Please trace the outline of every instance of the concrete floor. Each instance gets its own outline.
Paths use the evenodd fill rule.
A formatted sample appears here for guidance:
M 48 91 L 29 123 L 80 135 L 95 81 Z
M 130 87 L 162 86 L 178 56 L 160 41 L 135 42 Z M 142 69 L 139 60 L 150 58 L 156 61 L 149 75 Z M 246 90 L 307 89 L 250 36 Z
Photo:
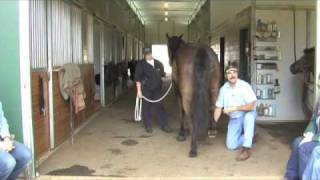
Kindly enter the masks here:
M 232 177 L 258 177 L 282 177 L 290 152 L 290 144 L 293 138 L 298 135 L 303 131 L 305 124 L 292 124 L 262 125 L 258 125 L 258 139 L 251 158 L 244 162 L 237 162 L 235 158 L 238 152 L 234 151 L 228 151 L 225 146 L 226 127 L 227 121 L 220 123 L 220 128 L 218 136 L 205 142 L 200 145 L 197 158 L 188 158 L 190 140 L 183 142 L 177 142 L 175 138 L 178 132 L 178 110 L 175 97 L 171 94 L 165 101 L 165 106 L 170 117 L 171 126 L 174 128 L 174 132 L 169 134 L 162 132 L 158 127 L 157 122 L 154 123 L 154 130 L 153 134 L 147 134 L 140 123 L 133 122 L 133 114 L 135 99 L 135 94 L 132 92 L 123 97 L 117 102 L 110 107 L 104 109 L 83 129 L 75 136 L 75 142 L 73 146 L 69 143 L 65 143 L 38 168 L 40 174 L 45 175 L 83 176 L 110 177 L 143 177 L 147 179 L 153 177 L 164 177 L 181 178 L 186 179 L 192 177 Z

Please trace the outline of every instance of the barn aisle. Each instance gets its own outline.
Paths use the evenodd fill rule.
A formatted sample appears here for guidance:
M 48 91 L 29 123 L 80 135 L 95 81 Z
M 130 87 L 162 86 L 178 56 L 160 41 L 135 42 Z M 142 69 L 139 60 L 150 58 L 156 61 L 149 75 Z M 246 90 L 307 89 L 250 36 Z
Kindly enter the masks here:
M 189 140 L 182 142 L 178 142 L 175 140 L 178 130 L 178 113 L 175 95 L 170 94 L 165 101 L 165 106 L 169 114 L 171 125 L 175 131 L 169 134 L 162 132 L 155 121 L 153 128 L 154 130 L 153 134 L 147 134 L 140 123 L 133 122 L 133 114 L 135 99 L 135 92 L 132 90 L 111 106 L 102 110 L 90 123 L 75 136 L 75 140 L 73 146 L 68 142 L 64 144 L 37 169 L 41 175 L 116 177 L 175 177 L 179 178 L 184 177 L 220 177 L 273 176 L 282 177 L 290 151 L 290 143 L 293 137 L 300 133 L 304 129 L 305 124 L 293 124 L 289 126 L 275 125 L 268 125 L 258 126 L 258 136 L 257 143 L 253 150 L 253 154 L 251 158 L 244 162 L 237 162 L 235 158 L 238 152 L 228 151 L 225 146 L 226 122 L 220 124 L 220 130 L 218 136 L 200 144 L 199 155 L 195 160 L 188 157 L 189 145 Z

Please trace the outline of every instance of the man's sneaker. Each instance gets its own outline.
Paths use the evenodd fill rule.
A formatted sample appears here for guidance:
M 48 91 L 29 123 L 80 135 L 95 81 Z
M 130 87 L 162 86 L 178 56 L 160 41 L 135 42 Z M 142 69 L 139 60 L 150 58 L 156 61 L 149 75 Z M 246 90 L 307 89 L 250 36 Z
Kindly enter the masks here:
M 171 133 L 172 131 L 172 130 L 169 126 L 165 126 L 161 128 L 162 130 L 163 131 L 167 133 Z
M 152 127 L 146 127 L 145 129 L 147 133 L 152 133 L 153 131 Z

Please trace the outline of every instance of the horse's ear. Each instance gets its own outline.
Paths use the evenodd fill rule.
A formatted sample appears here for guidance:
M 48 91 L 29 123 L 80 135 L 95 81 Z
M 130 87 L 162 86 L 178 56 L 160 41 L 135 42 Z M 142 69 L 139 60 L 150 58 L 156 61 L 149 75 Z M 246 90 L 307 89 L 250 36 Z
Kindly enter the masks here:
M 168 39 L 170 38 L 168 33 L 166 33 L 167 40 Z
M 182 39 L 183 35 L 182 33 L 179 37 L 179 39 Z

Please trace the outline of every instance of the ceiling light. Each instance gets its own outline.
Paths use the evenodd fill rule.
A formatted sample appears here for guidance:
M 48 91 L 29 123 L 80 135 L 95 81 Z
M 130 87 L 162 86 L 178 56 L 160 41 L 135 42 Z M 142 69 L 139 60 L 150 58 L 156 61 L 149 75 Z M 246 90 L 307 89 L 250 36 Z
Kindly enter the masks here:
M 168 8 L 168 3 L 166 1 L 164 4 L 165 9 L 166 8 Z
M 165 17 L 165 22 L 169 21 L 168 20 L 168 17 Z
M 165 11 L 165 16 L 168 16 L 168 11 Z

